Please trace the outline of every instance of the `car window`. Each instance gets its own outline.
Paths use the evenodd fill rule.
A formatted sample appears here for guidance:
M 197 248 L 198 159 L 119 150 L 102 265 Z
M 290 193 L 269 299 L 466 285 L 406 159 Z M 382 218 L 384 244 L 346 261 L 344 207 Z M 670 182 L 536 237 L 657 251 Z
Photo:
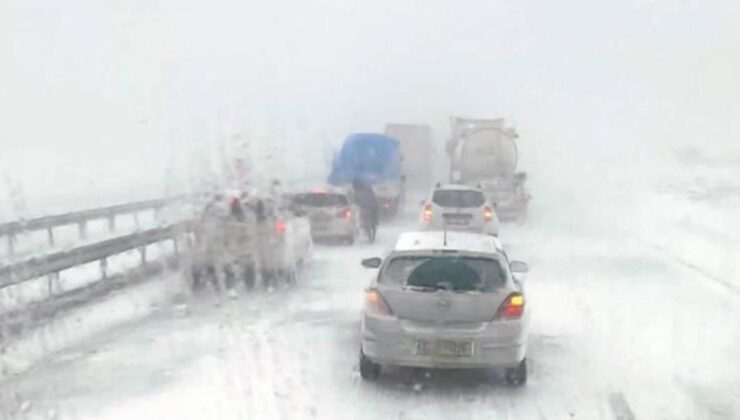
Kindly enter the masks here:
M 472 208 L 482 206 L 485 202 L 485 197 L 483 193 L 479 191 L 461 190 L 436 190 L 433 195 L 432 202 L 443 207 Z
M 293 202 L 295 205 L 311 207 L 327 207 L 346 206 L 348 203 L 347 196 L 340 194 L 318 193 L 310 193 L 306 194 L 299 194 L 293 197 Z
M 487 258 L 463 257 L 425 257 L 406 256 L 393 258 L 384 269 L 378 282 L 384 284 L 406 286 L 432 290 L 471 291 L 486 292 L 496 290 L 505 284 L 506 274 L 498 260 Z

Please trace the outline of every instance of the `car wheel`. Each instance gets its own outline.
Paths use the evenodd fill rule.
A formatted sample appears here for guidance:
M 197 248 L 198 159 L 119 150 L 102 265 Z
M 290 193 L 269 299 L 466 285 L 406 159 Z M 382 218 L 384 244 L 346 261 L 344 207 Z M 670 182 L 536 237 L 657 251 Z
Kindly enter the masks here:
M 521 386 L 525 384 L 527 379 L 527 370 L 526 357 L 515 367 L 506 369 L 505 374 L 505 379 L 508 384 L 514 386 Z
M 294 267 L 286 268 L 284 272 L 284 277 L 287 284 L 292 286 L 296 284 L 298 280 L 298 270 L 297 266 L 292 266 Z
M 376 379 L 380 376 L 381 370 L 381 365 L 373 362 L 364 355 L 361 350 L 360 355 L 359 364 L 360 374 L 362 379 L 371 381 Z
M 355 242 L 355 235 L 353 234 L 349 236 L 345 239 L 345 242 L 349 245 L 353 245 Z

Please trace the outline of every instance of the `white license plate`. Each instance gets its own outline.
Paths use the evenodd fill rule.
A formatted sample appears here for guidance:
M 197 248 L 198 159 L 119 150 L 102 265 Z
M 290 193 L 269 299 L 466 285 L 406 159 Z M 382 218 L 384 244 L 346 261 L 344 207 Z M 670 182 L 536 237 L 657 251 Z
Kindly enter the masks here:
M 448 225 L 461 226 L 465 226 L 469 225 L 469 221 L 466 219 L 456 219 L 449 218 L 445 221 Z
M 473 350 L 473 343 L 470 341 L 435 340 L 434 340 L 417 340 L 416 353 L 420 355 L 443 356 L 452 356 L 461 357 L 472 356 Z

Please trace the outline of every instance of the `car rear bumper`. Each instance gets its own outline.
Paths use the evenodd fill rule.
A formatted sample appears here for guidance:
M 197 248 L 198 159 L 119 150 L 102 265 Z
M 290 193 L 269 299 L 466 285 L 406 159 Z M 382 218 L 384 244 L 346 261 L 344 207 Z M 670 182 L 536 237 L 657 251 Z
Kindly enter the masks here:
M 314 224 L 311 225 L 311 234 L 314 239 L 323 239 L 343 237 L 349 237 L 354 235 L 356 231 L 354 223 L 347 221 L 333 221 L 330 223 L 317 226 Z
M 447 225 L 447 231 L 456 231 L 463 232 L 484 234 L 498 236 L 498 229 L 496 225 L 492 223 L 486 223 L 483 225 L 475 225 L 463 226 Z M 424 223 L 424 229 L 430 231 L 441 231 L 445 229 L 445 227 L 442 223 L 433 222 L 429 223 Z
M 477 327 L 448 329 L 440 328 L 410 328 L 397 319 L 387 319 L 363 316 L 361 337 L 363 353 L 372 361 L 380 364 L 413 367 L 432 368 L 503 368 L 514 367 L 522 361 L 526 354 L 526 333 L 523 321 L 513 321 L 482 323 Z M 472 354 L 468 356 L 447 356 L 418 354 L 417 346 L 418 340 L 446 340 L 459 342 L 466 341 L 472 342 Z

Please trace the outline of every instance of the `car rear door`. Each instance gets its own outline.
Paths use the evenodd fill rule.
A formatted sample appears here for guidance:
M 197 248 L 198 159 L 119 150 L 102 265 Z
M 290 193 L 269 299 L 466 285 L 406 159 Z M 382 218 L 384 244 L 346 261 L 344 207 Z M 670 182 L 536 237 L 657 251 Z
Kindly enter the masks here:
M 379 290 L 398 319 L 433 324 L 487 323 L 493 320 L 501 304 L 508 295 L 508 290 L 501 290 L 490 292 L 476 292 L 422 291 L 405 288 L 380 286 Z
M 346 198 L 342 195 L 324 192 L 315 192 L 300 195 L 299 200 L 301 207 L 309 216 L 311 229 L 315 232 L 323 232 L 332 229 L 332 225 L 340 215 L 342 209 L 348 205 Z
M 393 312 L 399 319 L 421 322 L 426 324 L 445 325 L 477 323 L 486 323 L 493 320 L 500 306 L 513 290 L 512 284 L 507 271 L 498 260 L 486 260 L 493 264 L 498 264 L 497 268 L 500 272 L 494 284 L 485 291 L 458 291 L 428 288 L 410 285 L 408 281 L 413 273 L 402 282 L 393 279 L 394 274 L 384 270 L 377 287 Z M 382 276 L 389 275 L 387 282 Z
M 484 214 L 483 209 L 485 205 L 485 197 L 477 191 L 471 190 L 440 190 L 436 192 L 433 197 L 436 213 L 442 217 L 438 222 L 452 229 L 458 228 L 463 229 L 468 229 L 480 227 L 484 225 Z

